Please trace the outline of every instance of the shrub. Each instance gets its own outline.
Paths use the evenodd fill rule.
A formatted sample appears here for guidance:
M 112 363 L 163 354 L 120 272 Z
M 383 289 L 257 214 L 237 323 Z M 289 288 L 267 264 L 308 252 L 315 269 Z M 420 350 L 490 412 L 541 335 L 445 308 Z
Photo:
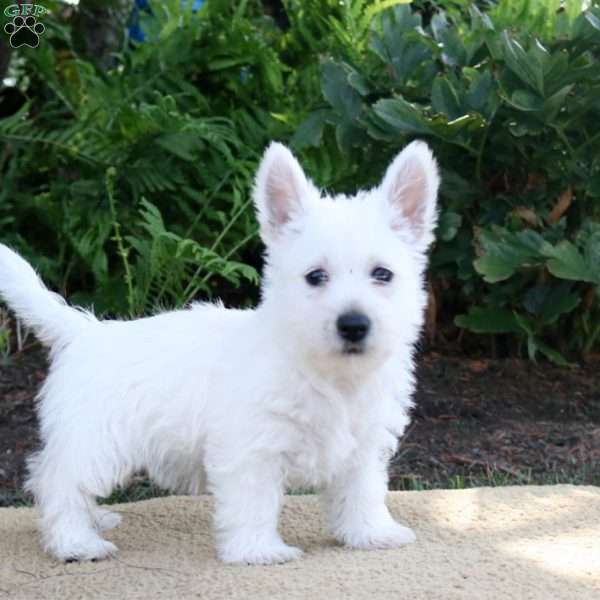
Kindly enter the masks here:
M 340 193 L 378 181 L 392 155 L 415 136 L 431 143 L 443 169 L 440 223 L 431 269 L 431 306 L 437 306 L 440 336 L 455 336 L 456 327 L 497 338 L 510 353 L 542 354 L 559 363 L 600 346 L 600 102 L 600 10 L 596 3 L 550 0 L 413 2 L 410 7 L 400 0 L 285 0 L 285 18 L 274 21 L 258 1 L 237 3 L 209 0 L 197 15 L 176 0 L 152 4 L 153 14 L 145 17 L 146 42 L 123 50 L 114 69 L 102 72 L 73 49 L 70 24 L 56 9 L 39 48 L 14 54 L 11 70 L 23 100 L 21 108 L 0 118 L 2 188 L 0 192 L 1 236 L 32 258 L 47 279 L 77 302 L 94 303 L 101 313 L 139 315 L 161 306 L 179 306 L 196 297 L 222 296 L 239 305 L 255 300 L 260 248 L 249 200 L 254 167 L 267 141 L 274 138 L 291 143 L 318 184 Z
M 95 303 L 97 311 L 134 315 L 144 314 L 157 306 L 183 305 L 199 294 L 210 298 L 214 287 L 258 282 L 255 268 L 239 260 L 246 245 L 254 245 L 256 226 L 248 208 L 253 169 L 262 147 L 276 131 L 276 123 L 268 114 L 268 103 L 255 108 L 253 101 L 258 89 L 282 96 L 280 61 L 265 41 L 266 31 L 242 16 L 227 23 L 225 14 L 193 15 L 175 2 L 157 4 L 149 26 L 148 42 L 122 54 L 118 68 L 102 73 L 72 50 L 69 28 L 50 20 L 45 44 L 22 55 L 13 69 L 23 94 L 30 97 L 17 113 L 0 120 L 0 136 L 8 144 L 0 165 L 3 175 L 0 209 L 5 238 L 27 254 L 51 282 L 77 302 Z M 258 68 L 244 81 L 239 67 L 250 63 Z
M 511 334 L 519 346 L 524 342 L 531 359 L 539 352 L 556 362 L 565 363 L 562 353 L 589 352 L 600 340 L 600 109 L 598 94 L 600 79 L 600 11 L 596 6 L 583 11 L 581 2 L 522 1 L 490 3 L 485 11 L 468 2 L 430 2 L 421 11 L 400 5 L 384 12 L 370 32 L 336 45 L 321 67 L 321 97 L 296 132 L 296 147 L 316 146 L 334 135 L 338 153 L 352 157 L 357 164 L 382 164 L 412 137 L 425 138 L 432 144 L 443 168 L 442 207 L 437 243 L 432 260 L 434 287 L 452 312 L 465 311 L 454 320 L 459 327 L 485 334 Z

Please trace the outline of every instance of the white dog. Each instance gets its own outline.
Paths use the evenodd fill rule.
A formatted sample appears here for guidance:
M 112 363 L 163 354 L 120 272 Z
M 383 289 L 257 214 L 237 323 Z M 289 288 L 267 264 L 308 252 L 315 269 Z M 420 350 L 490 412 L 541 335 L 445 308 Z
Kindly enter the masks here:
M 261 231 L 267 250 L 262 302 L 255 310 L 231 310 L 210 303 L 133 321 L 98 321 L 92 314 L 71 307 L 44 287 L 31 267 L 7 247 L 0 244 L 0 295 L 51 349 L 51 369 L 38 400 L 43 448 L 30 458 L 28 486 L 38 505 L 45 548 L 59 559 L 101 559 L 117 550 L 100 532 L 118 525 L 120 517 L 95 503 L 143 468 L 159 486 L 194 495 L 207 490 L 215 496 L 218 557 L 230 563 L 278 563 L 299 557 L 302 550 L 286 545 L 278 533 L 278 516 L 286 486 L 313 486 L 322 491 L 323 505 L 333 534 L 341 543 L 354 548 L 392 548 L 414 541 L 413 531 L 395 522 L 386 508 L 387 464 L 408 421 L 413 383 L 413 346 L 419 334 L 426 299 L 422 279 L 436 218 L 436 198 L 439 181 L 435 160 L 425 143 L 413 142 L 390 165 L 380 186 L 351 198 L 321 196 L 287 148 L 274 142 L 267 150 L 258 171 L 254 194 Z

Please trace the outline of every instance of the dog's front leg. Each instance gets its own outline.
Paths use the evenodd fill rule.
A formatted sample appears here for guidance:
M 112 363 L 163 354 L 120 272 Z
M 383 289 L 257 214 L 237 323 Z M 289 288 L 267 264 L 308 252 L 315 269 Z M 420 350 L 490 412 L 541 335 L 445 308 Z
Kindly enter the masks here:
M 234 470 L 208 469 L 208 482 L 216 501 L 215 514 L 216 538 L 219 558 L 228 563 L 255 564 L 266 564 L 281 563 L 300 557 L 303 550 L 285 544 L 277 531 L 278 519 L 283 497 L 283 483 L 279 468 L 276 460 L 266 461 L 245 462 Z
M 396 522 L 390 514 L 385 502 L 388 481 L 386 463 L 377 451 L 369 456 L 357 459 L 349 465 L 332 481 L 323 494 L 324 509 L 333 533 L 339 542 L 349 547 L 368 549 L 398 547 L 415 541 L 415 535 L 412 530 Z

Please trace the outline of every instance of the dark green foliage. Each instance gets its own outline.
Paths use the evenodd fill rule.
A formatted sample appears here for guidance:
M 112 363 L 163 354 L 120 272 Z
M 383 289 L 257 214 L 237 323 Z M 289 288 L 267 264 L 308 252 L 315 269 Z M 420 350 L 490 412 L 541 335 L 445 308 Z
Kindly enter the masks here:
M 341 193 L 377 183 L 391 157 L 412 138 L 422 138 L 432 145 L 443 170 L 440 222 L 430 270 L 435 289 L 444 289 L 441 319 L 477 333 L 508 336 L 510 348 L 562 362 L 599 347 L 600 331 L 600 11 L 596 1 L 582 11 L 582 2 L 550 0 L 413 2 L 411 7 L 398 0 L 285 0 L 288 26 L 281 28 L 268 14 L 273 2 L 209 0 L 197 15 L 176 0 L 153 3 L 153 16 L 145 16 L 146 43 L 122 50 L 113 69 L 104 72 L 77 54 L 72 45 L 72 20 L 61 18 L 60 3 L 54 1 L 43 43 L 34 50 L 14 52 L 11 70 L 24 101 L 20 109 L 0 118 L 0 176 L 0 238 L 23 251 L 53 285 L 76 302 L 93 303 L 98 311 L 133 316 L 164 306 L 179 306 L 196 297 L 223 296 L 238 304 L 255 297 L 260 252 L 250 198 L 253 170 L 270 138 L 292 143 L 316 183 Z
M 433 146 L 443 169 L 440 224 L 432 261 L 432 279 L 444 282 L 444 302 L 463 314 L 456 318 L 456 325 L 478 333 L 508 334 L 525 343 L 531 359 L 539 352 L 554 361 L 564 363 L 566 356 L 590 351 L 600 343 L 600 95 L 600 9 L 596 4 L 582 12 L 582 2 L 521 1 L 477 5 L 458 1 L 428 3 L 422 11 L 400 5 L 384 12 L 370 29 L 368 46 L 358 43 L 351 48 L 339 43 L 321 66 L 322 98 L 300 126 L 295 139 L 297 147 L 315 146 L 333 135 L 340 157 L 351 157 L 357 164 L 377 164 L 376 178 L 387 158 L 414 137 L 424 138 Z
M 17 113 L 0 121 L 0 136 L 6 144 L 2 160 L 3 184 L 0 199 L 0 216 L 5 240 L 16 245 L 37 263 L 44 276 L 78 302 L 93 302 L 98 311 L 135 315 L 146 313 L 157 306 L 183 305 L 198 295 L 211 296 L 214 286 L 257 284 L 256 270 L 238 260 L 248 244 L 256 249 L 255 224 L 248 206 L 252 175 L 259 153 L 278 128 L 264 106 L 254 107 L 258 90 L 268 89 L 271 98 L 281 91 L 281 66 L 274 52 L 266 46 L 265 32 L 241 17 L 226 24 L 227 15 L 193 15 L 181 9 L 178 2 L 160 3 L 146 26 L 151 41 L 121 55 L 119 68 L 104 73 L 70 52 L 70 30 L 56 24 L 45 43 L 15 64 L 22 91 L 31 98 Z M 244 85 L 240 79 L 240 64 L 259 65 Z M 227 47 L 227 60 L 219 53 Z

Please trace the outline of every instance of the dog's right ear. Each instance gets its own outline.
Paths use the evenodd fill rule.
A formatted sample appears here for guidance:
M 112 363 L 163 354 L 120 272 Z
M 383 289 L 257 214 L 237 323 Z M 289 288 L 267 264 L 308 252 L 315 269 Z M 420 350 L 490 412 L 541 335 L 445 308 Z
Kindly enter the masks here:
M 254 199 L 260 226 L 261 236 L 266 244 L 278 237 L 285 226 L 297 216 L 301 215 L 304 211 L 304 205 L 314 188 L 305 175 L 299 163 L 287 147 L 279 143 L 273 142 L 266 150 L 257 173 L 254 191 Z

